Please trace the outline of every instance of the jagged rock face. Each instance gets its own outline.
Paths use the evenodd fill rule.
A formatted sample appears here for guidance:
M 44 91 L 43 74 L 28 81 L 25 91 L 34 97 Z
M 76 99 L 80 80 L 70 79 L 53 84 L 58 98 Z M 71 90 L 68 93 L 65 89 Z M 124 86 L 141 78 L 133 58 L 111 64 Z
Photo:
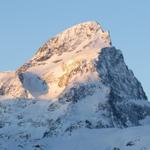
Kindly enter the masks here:
M 136 79 L 132 71 L 128 69 L 128 68 L 125 63 L 124 60 L 123 56 L 120 50 L 115 49 L 114 47 L 109 47 L 111 48 L 104 48 L 99 55 L 96 67 L 102 82 L 106 85 L 110 87 L 114 94 L 123 99 L 130 99 L 147 100 L 147 98 L 143 89 L 140 82 Z
M 6 117 L 10 126 L 16 126 L 20 129 L 25 128 L 28 126 L 34 130 L 42 129 L 41 138 L 52 136 L 60 133 L 71 132 L 78 128 L 91 128 L 126 127 L 140 125 L 142 120 L 150 115 L 150 105 L 139 81 L 135 77 L 131 70 L 129 70 L 125 63 L 121 51 L 112 46 L 110 36 L 108 32 L 104 32 L 98 23 L 94 22 L 90 22 L 77 25 L 59 34 L 41 47 L 32 59 L 21 67 L 14 73 L 9 73 L 9 79 L 8 74 L 2 75 L 0 73 L 0 94 L 2 99 L 6 96 L 12 99 L 20 98 L 24 97 L 25 100 L 17 101 L 11 101 L 8 110 L 6 105 L 10 102 L 4 101 L 0 106 L 2 109 L 1 118 L 3 118 L 3 128 L 7 126 Z M 18 117 L 14 118 L 14 122 L 12 122 L 10 112 L 16 117 L 16 110 L 13 108 L 17 108 Z M 24 136 L 25 133 L 29 136 L 26 132 L 19 133 L 17 130 L 14 134 Z M 32 113 L 32 109 L 37 113 Z M 27 101 L 27 99 L 31 99 L 31 101 Z

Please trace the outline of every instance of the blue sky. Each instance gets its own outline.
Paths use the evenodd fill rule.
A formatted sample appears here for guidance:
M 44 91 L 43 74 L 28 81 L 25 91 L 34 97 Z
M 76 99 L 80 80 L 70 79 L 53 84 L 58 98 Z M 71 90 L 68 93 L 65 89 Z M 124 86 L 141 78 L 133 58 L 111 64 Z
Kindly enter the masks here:
M 75 24 L 86 21 L 92 20 L 96 20 L 102 25 L 105 30 L 110 30 L 112 39 L 113 45 L 122 50 L 127 64 L 134 72 L 137 78 L 141 81 L 144 88 L 149 98 L 150 98 L 150 85 L 149 81 L 150 73 L 150 58 L 150 13 L 150 0 L 112 0 L 114 1 L 108 0 L 28 0 L 24 1 L 16 0 L 11 1 L 9 0 L 0 0 L 0 68 L 1 71 L 8 70 L 13 70 L 28 60 L 36 51 L 41 45 L 51 37 L 69 27 Z

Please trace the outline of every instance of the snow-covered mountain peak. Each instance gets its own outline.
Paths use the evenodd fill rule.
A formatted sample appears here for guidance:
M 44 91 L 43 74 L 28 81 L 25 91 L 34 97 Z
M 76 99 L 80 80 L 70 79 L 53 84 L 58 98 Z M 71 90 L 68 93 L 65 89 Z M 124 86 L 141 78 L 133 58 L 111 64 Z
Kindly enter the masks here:
M 150 114 L 150 104 L 142 87 L 141 83 L 137 80 L 132 71 L 128 69 L 121 51 L 112 46 L 109 32 L 105 32 L 99 24 L 95 22 L 87 22 L 79 24 L 68 29 L 46 42 L 29 61 L 13 72 L 8 72 L 0 73 L 0 138 L 3 144 L 4 148 L 0 145 L 0 149 L 4 149 L 8 146 L 10 150 L 10 145 L 5 143 L 13 143 L 14 149 L 31 149 L 26 146 L 31 144 L 33 149 L 44 149 L 46 148 L 40 145 L 32 145 L 35 142 L 43 141 L 49 143 L 46 139 L 51 140 L 53 136 L 57 136 L 75 133 L 78 130 L 88 128 L 88 130 L 93 129 L 118 127 L 121 128 L 141 125 L 146 122 L 149 122 Z M 114 150 L 118 150 L 114 146 Z M 18 144 L 14 146 L 14 143 Z
M 93 51 L 93 53 L 98 49 L 105 47 L 110 47 L 111 45 L 111 41 L 110 37 L 109 32 L 104 32 L 103 30 L 97 22 L 85 22 L 87 23 L 82 23 L 74 26 L 57 35 L 53 38 L 48 41 L 41 47 L 30 61 L 26 64 L 17 70 L 18 73 L 23 72 L 32 65 L 33 66 L 39 65 L 40 64 L 41 65 L 48 61 L 52 58 L 52 59 L 55 59 L 65 57 L 65 59 L 70 59 L 70 54 L 72 58 L 73 56 L 74 58 L 75 53 L 88 53 L 88 50 Z M 53 57 L 51 56 L 55 56 L 56 57 L 51 58 Z M 66 53 L 70 53 L 66 56 L 67 55 Z M 64 54 L 65 56 L 62 56 Z
M 109 32 L 104 32 L 103 30 L 97 22 L 85 22 L 87 23 L 82 23 L 74 26 L 57 35 L 57 36 L 49 40 L 44 46 L 40 48 L 35 57 L 38 57 L 38 54 L 40 58 L 39 58 L 35 58 L 40 61 L 40 59 L 41 57 L 45 55 L 45 53 L 56 53 L 60 55 L 64 52 L 69 52 L 78 49 L 79 45 L 83 43 L 88 44 L 88 42 L 95 41 L 93 40 L 98 40 L 97 37 L 106 47 L 110 46 L 110 42 L 111 42 L 109 35 Z
M 58 98 L 66 88 L 68 85 L 70 86 L 78 82 L 82 83 L 89 80 L 95 74 L 96 80 L 99 78 L 95 67 L 94 63 L 98 58 L 99 54 L 102 48 L 111 47 L 111 41 L 110 37 L 109 32 L 105 32 L 97 22 L 85 22 L 87 23 L 82 23 L 74 26 L 57 35 L 44 44 L 31 59 L 17 70 L 16 73 L 19 77 L 23 83 L 23 85 L 28 92 L 34 97 L 38 95 L 38 98 L 50 99 L 53 98 Z M 35 94 L 35 92 L 31 91 L 31 87 L 35 88 L 37 81 L 30 83 L 29 88 L 27 86 L 28 81 L 30 81 L 30 78 L 37 78 L 44 81 L 40 83 L 46 83 L 47 85 L 46 91 L 42 92 L 40 91 L 41 94 Z M 24 83 L 23 81 L 24 78 Z
M 86 22 L 74 26 L 57 35 L 44 44 L 31 59 L 17 70 L 14 77 L 10 78 L 18 81 L 20 86 L 16 86 L 16 82 L 11 82 L 10 86 L 17 88 L 20 87 L 22 93 L 16 95 L 16 97 L 22 96 L 26 98 L 51 99 L 58 99 L 68 91 L 77 86 L 84 85 L 91 85 L 95 87 L 100 86 L 100 84 L 106 85 L 109 89 L 109 91 L 112 91 L 122 98 L 131 99 L 146 99 L 145 94 L 140 84 L 134 76 L 132 72 L 127 67 L 124 61 L 122 53 L 111 45 L 111 40 L 110 36 L 108 32 L 103 31 L 102 27 L 96 22 Z M 4 95 L 14 96 L 15 93 L 10 92 L 12 88 L 7 89 L 5 84 L 6 80 L 2 80 L 1 90 Z

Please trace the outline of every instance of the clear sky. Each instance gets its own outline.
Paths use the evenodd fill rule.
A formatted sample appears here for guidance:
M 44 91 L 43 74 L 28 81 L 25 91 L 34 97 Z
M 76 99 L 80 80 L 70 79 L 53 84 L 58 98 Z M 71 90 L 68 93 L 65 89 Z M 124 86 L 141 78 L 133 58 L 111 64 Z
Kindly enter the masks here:
M 51 37 L 69 27 L 75 24 L 86 21 L 95 20 L 101 24 L 105 30 L 110 30 L 112 39 L 113 45 L 122 50 L 127 64 L 133 71 L 137 78 L 141 81 L 144 89 L 150 99 L 150 0 L 23 0 L 25 1 L 17 0 L 0 0 L 0 71 L 9 70 L 13 70 L 28 60 L 36 51 L 41 45 Z

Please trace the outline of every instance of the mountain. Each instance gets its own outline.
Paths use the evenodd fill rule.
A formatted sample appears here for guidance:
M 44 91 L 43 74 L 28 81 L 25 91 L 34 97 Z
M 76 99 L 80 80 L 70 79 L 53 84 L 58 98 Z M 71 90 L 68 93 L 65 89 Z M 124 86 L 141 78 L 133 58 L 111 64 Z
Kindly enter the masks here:
M 74 26 L 57 35 L 45 43 L 29 61 L 13 72 L 0 72 L 0 148 L 7 149 L 15 148 L 13 149 L 49 149 L 52 145 L 52 149 L 61 149 L 55 143 L 53 147 L 53 141 L 57 142 L 61 140 L 68 143 L 70 141 L 74 144 L 80 142 L 81 137 L 79 136 L 80 132 L 85 137 L 90 136 L 97 138 L 105 133 L 114 135 L 115 139 L 127 132 L 129 134 L 133 127 L 142 125 L 149 124 L 150 108 L 150 104 L 140 82 L 136 78 L 131 70 L 126 65 L 121 51 L 115 48 L 112 44 L 109 32 L 105 32 L 98 22 L 86 22 Z M 90 149 L 97 150 L 99 145 L 104 144 L 102 150 L 114 150 L 118 150 L 115 143 L 111 146 L 106 146 L 107 140 L 100 144 L 97 143 L 95 149 L 94 147 Z M 131 146 L 136 145 L 136 141 L 128 141 Z M 105 135 L 104 138 L 109 138 L 113 141 L 113 136 Z M 64 145 L 64 149 L 71 149 L 71 148 L 67 147 L 61 142 L 62 147 Z M 82 149 L 82 147 L 72 148 L 72 149 Z M 116 130 L 119 134 L 114 134 Z M 90 142 L 88 138 L 85 142 Z M 130 129 L 121 129 L 127 127 Z M 143 127 L 135 127 L 141 129 Z M 42 143 L 43 144 L 35 144 L 36 143 Z M 29 147 L 25 145 L 28 143 Z

